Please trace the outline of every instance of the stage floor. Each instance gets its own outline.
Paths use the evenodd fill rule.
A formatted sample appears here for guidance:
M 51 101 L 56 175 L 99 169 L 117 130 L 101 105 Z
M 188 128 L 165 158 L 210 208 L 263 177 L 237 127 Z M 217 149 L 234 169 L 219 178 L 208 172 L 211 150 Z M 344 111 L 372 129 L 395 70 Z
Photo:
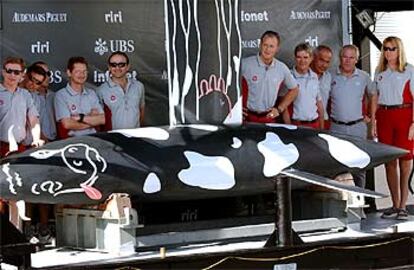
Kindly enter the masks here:
M 160 250 L 128 254 L 113 254 L 97 251 L 89 251 L 64 248 L 51 249 L 32 254 L 32 268 L 39 269 L 74 269 L 73 267 L 89 266 L 103 264 L 107 265 L 113 263 L 126 263 L 130 262 L 136 265 L 141 261 L 153 261 L 161 259 L 162 254 Z M 301 239 L 307 244 L 320 242 L 339 243 L 343 241 L 347 241 L 376 238 L 381 238 L 388 235 L 399 233 L 414 233 L 414 216 L 410 216 L 408 221 L 398 221 L 394 219 L 384 219 L 380 218 L 381 212 L 367 214 L 367 219 L 363 220 L 359 223 L 348 224 L 347 229 L 342 232 L 337 232 L 321 233 L 310 235 L 301 235 Z M 265 239 L 258 239 L 253 241 L 240 242 L 227 244 L 221 243 L 212 243 L 195 245 L 191 245 L 167 249 L 165 252 L 165 258 L 184 257 L 189 257 L 202 254 L 204 255 L 240 251 L 255 250 L 259 250 L 265 245 Z M 412 212 L 412 207 L 409 208 Z

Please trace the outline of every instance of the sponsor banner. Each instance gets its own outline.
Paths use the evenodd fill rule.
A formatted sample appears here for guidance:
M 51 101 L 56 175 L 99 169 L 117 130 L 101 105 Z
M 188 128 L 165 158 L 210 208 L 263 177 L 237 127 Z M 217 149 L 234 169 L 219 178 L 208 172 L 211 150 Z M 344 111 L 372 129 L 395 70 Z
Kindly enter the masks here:
M 144 83 L 146 92 L 146 124 L 151 125 L 210 122 L 238 123 L 241 119 L 239 74 L 241 57 L 256 54 L 259 46 L 261 33 L 269 29 L 280 32 L 282 37 L 281 50 L 278 57 L 289 65 L 293 64 L 293 47 L 300 42 L 307 41 L 313 46 L 326 44 L 332 47 L 336 56 L 342 40 L 341 1 L 299 0 L 280 0 L 183 1 L 173 0 L 108 1 L 88 0 L 78 1 L 38 0 L 2 1 L 0 22 L 1 60 L 10 55 L 20 56 L 30 63 L 41 59 L 49 64 L 52 72 L 51 83 L 52 90 L 58 90 L 67 84 L 66 65 L 70 56 L 84 56 L 89 63 L 88 87 L 96 88 L 109 77 L 106 64 L 107 58 L 112 52 L 119 50 L 129 54 L 131 65 L 130 76 L 138 79 Z
M 290 67 L 294 64 L 293 51 L 296 45 L 303 42 L 307 42 L 313 47 L 323 44 L 330 46 L 334 52 L 334 61 L 332 66 L 335 66 L 337 62 L 336 56 L 342 44 L 342 1 L 299 0 L 279 1 L 257 0 L 246 0 L 241 2 L 240 9 L 240 18 L 243 41 L 242 42 L 244 57 L 257 53 L 260 42 L 259 38 L 262 33 L 267 30 L 272 30 L 278 32 L 281 36 L 281 48 L 278 57 Z

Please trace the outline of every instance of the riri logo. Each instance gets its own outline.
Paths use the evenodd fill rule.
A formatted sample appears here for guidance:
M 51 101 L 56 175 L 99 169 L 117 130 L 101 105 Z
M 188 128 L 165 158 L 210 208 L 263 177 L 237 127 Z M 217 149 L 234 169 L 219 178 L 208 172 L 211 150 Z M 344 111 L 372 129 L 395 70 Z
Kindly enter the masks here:
M 43 42 L 41 41 L 37 41 L 37 42 L 31 45 L 31 53 L 36 54 L 49 54 L 50 50 L 50 42 L 48 41 Z
M 107 41 L 100 38 L 99 39 L 95 41 L 95 47 L 94 51 L 101 56 L 108 52 L 112 52 L 119 51 L 127 53 L 134 52 L 135 49 L 134 44 L 134 40 L 109 40 Z
M 108 13 L 105 13 L 105 22 L 108 23 L 122 23 L 122 11 L 114 12 L 112 10 Z

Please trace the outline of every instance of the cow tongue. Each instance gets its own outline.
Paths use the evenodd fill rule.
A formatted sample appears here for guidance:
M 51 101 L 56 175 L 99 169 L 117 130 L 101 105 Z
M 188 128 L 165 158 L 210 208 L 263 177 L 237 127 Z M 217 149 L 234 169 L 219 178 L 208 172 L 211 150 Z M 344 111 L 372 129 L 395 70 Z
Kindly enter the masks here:
M 100 200 L 102 197 L 102 195 L 100 191 L 95 188 L 91 186 L 85 185 L 81 185 L 81 186 L 88 197 L 93 200 Z

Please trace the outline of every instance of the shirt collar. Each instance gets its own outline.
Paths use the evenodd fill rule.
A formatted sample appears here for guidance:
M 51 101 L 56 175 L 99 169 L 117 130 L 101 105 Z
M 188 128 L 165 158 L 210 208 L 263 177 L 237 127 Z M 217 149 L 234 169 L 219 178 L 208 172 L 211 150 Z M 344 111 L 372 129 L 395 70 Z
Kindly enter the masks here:
M 108 82 L 107 80 L 108 85 L 112 88 L 113 87 L 118 87 L 120 86 L 111 79 L 113 78 L 108 78 Z M 127 77 L 127 88 L 128 88 L 131 82 L 130 78 Z
M 66 89 L 69 93 L 70 95 L 75 96 L 80 94 L 72 88 L 68 82 L 66 88 Z M 82 91 L 81 92 L 82 95 L 86 95 L 87 93 L 85 88 L 83 87 Z
M 358 76 L 359 75 L 359 71 L 358 68 L 355 68 L 351 76 L 352 77 Z M 343 75 L 341 71 L 339 65 L 337 68 L 336 74 L 337 72 L 337 75 Z
M 296 78 L 304 78 L 311 77 L 311 72 L 310 68 L 305 74 L 302 74 L 298 73 L 295 67 L 292 68 L 293 76 Z
M 257 59 L 259 66 L 265 67 L 269 66 L 267 67 L 274 67 L 276 63 L 277 60 L 275 59 L 277 58 L 273 58 L 272 63 L 270 65 L 266 65 L 262 60 L 259 54 L 257 54 Z

